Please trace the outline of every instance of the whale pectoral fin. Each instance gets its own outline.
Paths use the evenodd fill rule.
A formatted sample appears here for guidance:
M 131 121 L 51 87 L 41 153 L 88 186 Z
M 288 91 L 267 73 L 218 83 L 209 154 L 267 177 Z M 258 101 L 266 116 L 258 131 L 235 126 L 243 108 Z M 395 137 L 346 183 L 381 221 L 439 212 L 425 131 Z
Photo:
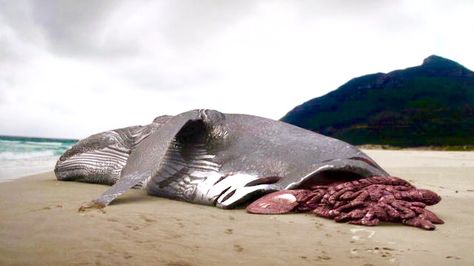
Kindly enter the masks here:
M 148 179 L 153 179 L 153 183 L 159 183 L 165 181 L 168 176 L 160 174 L 162 169 L 166 164 L 166 159 L 173 144 L 177 142 L 186 143 L 195 141 L 195 137 L 202 137 L 198 133 L 202 132 L 202 126 L 212 126 L 212 122 L 216 119 L 213 117 L 221 114 L 211 110 L 193 110 L 173 117 L 168 120 L 159 128 L 142 141 L 134 148 L 129 157 L 127 163 L 123 169 L 119 181 L 106 191 L 97 199 L 89 203 L 84 204 L 79 210 L 81 211 L 90 208 L 103 208 L 110 204 L 113 200 L 129 189 L 139 184 L 146 186 Z
M 105 207 L 111 203 L 115 199 L 126 191 L 138 184 L 145 181 L 150 176 L 150 172 L 148 170 L 147 172 L 132 174 L 123 177 L 116 183 L 99 196 L 98 198 L 92 201 L 82 204 L 78 211 L 84 211 L 88 209 L 94 208 L 101 209 Z
M 155 157 L 152 165 L 151 180 L 145 185 L 149 194 L 160 195 L 159 191 L 169 186 L 179 179 L 184 178 L 185 175 L 193 171 L 206 170 L 212 170 L 216 171 L 216 164 L 205 160 L 205 156 L 209 156 L 205 147 L 207 142 L 211 136 L 215 138 L 222 137 L 214 135 L 210 132 L 219 127 L 219 121 L 224 120 L 224 115 L 216 111 L 210 110 L 193 110 L 178 115 L 172 118 L 144 142 L 144 147 L 149 150 L 152 150 Z M 219 130 L 219 134 L 225 134 Z

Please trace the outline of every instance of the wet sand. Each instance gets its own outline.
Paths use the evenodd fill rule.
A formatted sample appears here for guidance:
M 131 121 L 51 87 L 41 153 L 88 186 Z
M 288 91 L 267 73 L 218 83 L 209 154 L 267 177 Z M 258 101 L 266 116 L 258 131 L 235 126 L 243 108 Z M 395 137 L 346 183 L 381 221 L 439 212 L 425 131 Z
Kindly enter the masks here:
M 369 150 L 365 151 L 391 174 L 408 180 L 418 187 L 433 190 L 442 196 L 443 200 L 437 205 L 429 208 L 446 222 L 442 225 L 438 225 L 436 231 L 426 231 L 416 228 L 395 224 L 385 224 L 374 227 L 367 227 L 336 223 L 310 214 L 294 214 L 275 216 L 250 215 L 243 210 L 226 210 L 148 196 L 142 191 L 131 190 L 105 209 L 105 213 L 96 210 L 80 213 L 76 210 L 82 203 L 97 197 L 108 186 L 56 181 L 53 172 L 26 177 L 15 181 L 0 184 L 0 265 L 131 265 L 273 265 L 431 265 L 474 265 L 474 253 L 472 249 L 474 242 L 474 152 L 402 151 Z

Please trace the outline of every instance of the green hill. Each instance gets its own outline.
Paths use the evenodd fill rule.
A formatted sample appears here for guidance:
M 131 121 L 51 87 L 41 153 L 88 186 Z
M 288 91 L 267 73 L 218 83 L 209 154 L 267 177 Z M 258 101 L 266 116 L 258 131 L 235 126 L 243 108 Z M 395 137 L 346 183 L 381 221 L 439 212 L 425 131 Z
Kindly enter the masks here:
M 367 144 L 387 145 L 405 147 L 428 146 L 453 146 L 474 145 L 474 72 L 453 61 L 433 55 L 424 60 L 422 65 L 388 73 L 377 73 L 355 78 L 325 96 L 313 99 L 298 106 L 280 120 L 326 135 L 335 137 L 356 145 Z

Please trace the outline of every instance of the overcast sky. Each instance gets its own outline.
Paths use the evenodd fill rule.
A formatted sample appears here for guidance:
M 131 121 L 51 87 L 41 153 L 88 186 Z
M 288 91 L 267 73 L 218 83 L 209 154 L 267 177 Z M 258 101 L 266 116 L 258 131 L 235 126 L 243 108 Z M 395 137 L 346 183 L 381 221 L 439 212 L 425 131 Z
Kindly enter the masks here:
M 150 123 L 156 115 L 175 114 L 195 108 L 209 108 L 225 112 L 244 113 L 279 119 L 295 106 L 333 90 L 354 77 L 376 72 L 384 72 L 421 64 L 425 57 L 436 54 L 456 61 L 474 70 L 474 1 L 441 0 L 425 1 L 370 0 L 286 1 L 208 1 L 204 0 L 138 1 L 44 1 L 0 1 L 0 134 L 33 136 L 82 138 L 100 131 L 133 125 Z

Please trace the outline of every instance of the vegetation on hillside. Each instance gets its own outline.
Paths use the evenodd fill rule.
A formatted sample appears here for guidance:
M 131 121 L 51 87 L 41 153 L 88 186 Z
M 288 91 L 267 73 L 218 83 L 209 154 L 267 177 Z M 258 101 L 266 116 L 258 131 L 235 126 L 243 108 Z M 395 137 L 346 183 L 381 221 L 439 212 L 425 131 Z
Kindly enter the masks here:
M 295 108 L 280 120 L 326 135 L 338 138 L 357 145 L 368 144 L 387 145 L 403 147 L 430 146 L 474 146 L 474 73 L 457 63 L 437 56 L 431 56 L 424 60 L 421 66 L 391 72 L 387 74 L 380 73 L 368 75 L 353 79 L 334 91 L 324 96 L 313 99 Z

